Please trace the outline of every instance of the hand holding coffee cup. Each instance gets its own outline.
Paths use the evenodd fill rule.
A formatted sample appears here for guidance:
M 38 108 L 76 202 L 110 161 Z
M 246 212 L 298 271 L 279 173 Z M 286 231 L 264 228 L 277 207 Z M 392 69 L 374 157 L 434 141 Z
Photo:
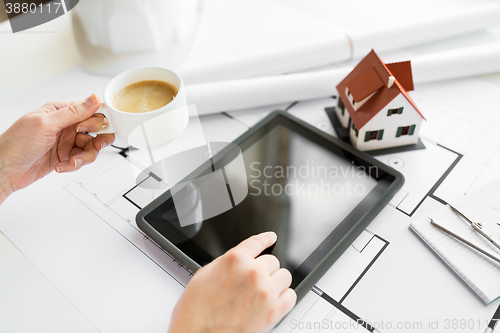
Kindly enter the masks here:
M 178 74 L 168 69 L 152 67 L 133 69 L 120 74 L 109 82 L 104 91 L 104 102 L 98 112 L 104 114 L 109 124 L 97 134 L 110 133 L 115 133 L 129 144 L 137 148 L 143 148 L 163 146 L 171 142 L 181 134 L 187 126 L 189 119 L 187 104 L 182 80 Z

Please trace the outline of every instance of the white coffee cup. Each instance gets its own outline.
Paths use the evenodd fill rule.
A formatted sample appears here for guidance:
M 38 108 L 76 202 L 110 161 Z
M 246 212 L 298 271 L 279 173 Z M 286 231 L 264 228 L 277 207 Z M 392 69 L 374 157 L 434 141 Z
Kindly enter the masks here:
M 96 112 L 104 114 L 108 121 L 108 125 L 96 134 L 114 133 L 129 144 L 137 148 L 143 148 L 163 146 L 169 143 L 179 136 L 187 126 L 189 120 L 189 116 L 184 87 L 181 77 L 175 72 L 171 70 L 159 67 L 146 67 L 128 70 L 122 73 L 113 78 L 107 85 L 104 91 L 103 102 L 100 109 Z M 118 110 L 114 106 L 114 100 L 117 93 L 124 88 L 131 84 L 146 80 L 159 80 L 167 82 L 173 85 L 177 88 L 178 92 L 174 99 L 166 105 L 156 110 L 142 113 L 131 113 Z

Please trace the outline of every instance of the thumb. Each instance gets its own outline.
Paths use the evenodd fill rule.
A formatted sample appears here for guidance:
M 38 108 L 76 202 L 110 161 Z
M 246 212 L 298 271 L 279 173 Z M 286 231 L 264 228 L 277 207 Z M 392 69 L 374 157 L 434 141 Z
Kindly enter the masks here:
M 75 124 L 92 116 L 98 110 L 100 105 L 100 101 L 98 95 L 93 94 L 87 98 L 83 101 L 72 104 L 51 113 L 50 112 L 52 124 L 62 130 L 67 127 Z

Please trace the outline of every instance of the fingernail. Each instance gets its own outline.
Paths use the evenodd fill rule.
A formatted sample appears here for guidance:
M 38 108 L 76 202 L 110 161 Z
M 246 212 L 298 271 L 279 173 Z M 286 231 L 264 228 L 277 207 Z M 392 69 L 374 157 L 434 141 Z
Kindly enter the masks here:
M 268 233 L 272 238 L 276 240 L 277 238 L 277 234 L 275 232 L 271 231 L 268 232 Z
M 79 133 L 87 132 L 88 130 L 89 129 L 84 126 L 80 126 L 78 127 L 76 132 Z
M 61 172 L 67 169 L 65 168 L 67 167 L 60 165 L 62 166 L 58 166 L 56 169 L 56 172 L 60 173 Z
M 83 164 L 83 160 L 81 159 L 75 159 L 75 167 L 77 167 Z
M 101 150 L 105 148 L 107 145 L 106 141 L 105 143 L 104 141 L 101 145 Z
M 94 94 L 92 94 L 92 95 L 88 97 L 85 99 L 85 103 L 87 106 L 91 106 L 97 103 L 97 96 Z

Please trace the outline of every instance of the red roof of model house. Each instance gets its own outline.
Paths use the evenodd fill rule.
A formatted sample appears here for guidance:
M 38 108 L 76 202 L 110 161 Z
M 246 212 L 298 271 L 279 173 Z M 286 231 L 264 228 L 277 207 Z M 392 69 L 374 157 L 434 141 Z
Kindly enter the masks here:
M 391 101 L 400 94 L 404 96 L 420 115 L 425 119 L 409 96 L 407 92 L 413 90 L 413 82 L 410 61 L 387 64 L 384 64 L 377 54 L 372 50 L 353 70 L 337 87 L 339 95 L 355 126 L 359 130 Z M 364 102 L 356 111 L 346 95 L 347 90 L 355 103 Z

